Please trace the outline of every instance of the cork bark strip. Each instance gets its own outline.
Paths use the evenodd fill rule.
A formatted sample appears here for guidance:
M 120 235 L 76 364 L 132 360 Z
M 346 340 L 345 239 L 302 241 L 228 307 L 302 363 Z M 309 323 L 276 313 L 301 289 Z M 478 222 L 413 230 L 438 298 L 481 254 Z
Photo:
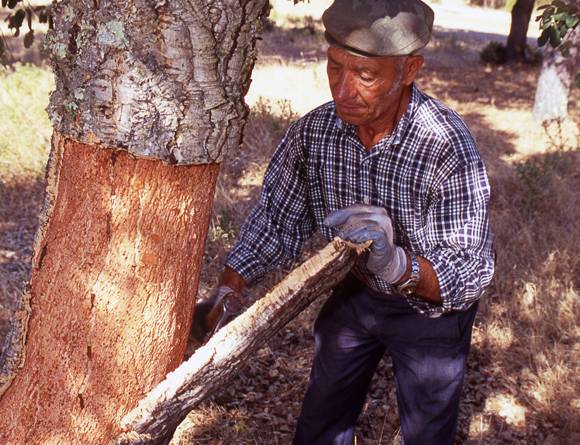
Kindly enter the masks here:
M 166 443 L 168 434 L 185 418 L 188 412 L 231 378 L 245 361 L 251 357 L 269 338 L 281 329 L 319 296 L 325 294 L 345 277 L 352 266 L 357 252 L 366 247 L 349 245 L 339 240 L 335 240 L 297 268 L 240 316 L 219 331 L 203 346 L 153 390 L 122 421 L 122 426 L 126 431 L 114 443 L 118 445 L 156 445 Z
M 48 174 L 47 199 L 35 247 L 30 294 L 32 312 L 28 326 L 25 362 L 0 400 L 0 444 L 106 444 L 120 432 L 119 421 L 145 394 L 181 363 L 185 350 L 198 283 L 199 272 L 209 220 L 218 165 L 172 166 L 156 160 L 137 159 L 126 152 L 86 145 L 55 134 Z

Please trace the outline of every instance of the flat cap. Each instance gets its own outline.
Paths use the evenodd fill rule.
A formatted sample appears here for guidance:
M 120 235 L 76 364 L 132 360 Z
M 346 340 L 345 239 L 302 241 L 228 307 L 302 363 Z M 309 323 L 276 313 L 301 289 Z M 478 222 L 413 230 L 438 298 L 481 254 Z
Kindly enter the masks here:
M 354 54 L 367 57 L 386 56 L 399 56 L 408 55 L 426 46 L 430 39 L 433 25 L 434 15 L 433 10 L 420 0 L 335 0 L 329 8 L 323 13 L 322 20 L 325 27 L 325 36 L 329 44 L 341 47 Z

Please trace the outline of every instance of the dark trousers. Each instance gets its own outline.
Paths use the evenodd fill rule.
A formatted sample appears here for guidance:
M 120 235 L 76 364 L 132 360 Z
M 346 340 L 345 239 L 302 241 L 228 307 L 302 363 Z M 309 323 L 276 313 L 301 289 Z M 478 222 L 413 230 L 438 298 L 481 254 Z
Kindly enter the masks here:
M 315 351 L 310 379 L 293 441 L 293 445 L 353 445 L 355 424 L 363 406 L 373 374 L 385 350 L 392 356 L 402 434 L 405 445 L 441 445 L 453 443 L 456 431 L 460 395 L 477 304 L 464 312 L 452 312 L 437 318 L 430 318 L 415 312 L 401 297 L 389 296 L 372 291 L 350 276 L 337 287 L 322 309 L 315 324 Z

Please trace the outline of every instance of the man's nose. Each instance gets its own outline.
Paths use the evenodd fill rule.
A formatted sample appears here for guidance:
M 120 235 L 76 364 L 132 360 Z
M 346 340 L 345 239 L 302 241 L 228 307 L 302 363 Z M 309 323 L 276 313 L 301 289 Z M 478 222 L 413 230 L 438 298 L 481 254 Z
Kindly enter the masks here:
M 344 100 L 348 100 L 352 99 L 356 97 L 356 88 L 355 90 L 352 77 L 347 73 L 342 73 L 338 78 L 335 84 L 334 92 L 335 100 L 339 101 Z

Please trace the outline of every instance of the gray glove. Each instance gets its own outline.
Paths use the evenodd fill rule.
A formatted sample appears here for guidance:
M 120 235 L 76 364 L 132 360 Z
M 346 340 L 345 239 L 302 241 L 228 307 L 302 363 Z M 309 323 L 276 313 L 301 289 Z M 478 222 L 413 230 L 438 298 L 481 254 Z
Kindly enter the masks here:
M 399 281 L 405 273 L 407 264 L 406 252 L 400 247 L 393 244 L 393 229 L 391 220 L 385 208 L 367 205 L 356 204 L 330 213 L 323 222 L 327 226 L 339 228 L 338 236 L 342 239 L 356 243 L 363 243 L 368 240 L 372 240 L 371 249 L 367 262 L 368 270 L 388 282 L 395 283 Z

